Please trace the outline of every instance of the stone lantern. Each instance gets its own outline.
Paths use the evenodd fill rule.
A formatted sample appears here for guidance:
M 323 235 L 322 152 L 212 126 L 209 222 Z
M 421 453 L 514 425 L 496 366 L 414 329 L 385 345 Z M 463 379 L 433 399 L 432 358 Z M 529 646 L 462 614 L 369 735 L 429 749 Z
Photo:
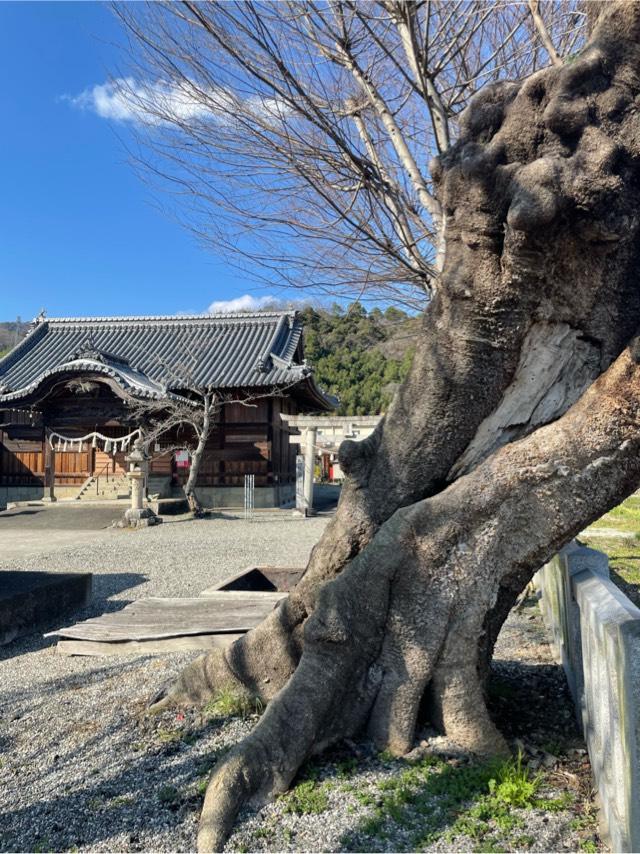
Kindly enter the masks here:
M 124 526 L 133 527 L 144 527 L 161 523 L 162 519 L 155 514 L 149 507 L 144 507 L 144 494 L 147 475 L 149 456 L 146 452 L 141 438 L 137 438 L 134 443 L 132 451 L 124 458 L 129 465 L 129 469 L 127 473 L 131 486 L 131 507 L 125 512 L 123 522 Z

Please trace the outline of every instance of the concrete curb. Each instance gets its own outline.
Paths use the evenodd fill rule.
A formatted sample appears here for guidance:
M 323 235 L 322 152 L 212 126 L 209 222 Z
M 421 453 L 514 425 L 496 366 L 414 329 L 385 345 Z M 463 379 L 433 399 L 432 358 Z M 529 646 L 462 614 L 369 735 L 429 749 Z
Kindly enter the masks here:
M 564 668 L 585 738 L 612 850 L 622 852 L 640 851 L 640 610 L 610 581 L 607 556 L 601 552 L 572 543 L 536 574 L 533 581 L 540 594 L 540 603 L 544 618 L 552 636 L 558 659 Z

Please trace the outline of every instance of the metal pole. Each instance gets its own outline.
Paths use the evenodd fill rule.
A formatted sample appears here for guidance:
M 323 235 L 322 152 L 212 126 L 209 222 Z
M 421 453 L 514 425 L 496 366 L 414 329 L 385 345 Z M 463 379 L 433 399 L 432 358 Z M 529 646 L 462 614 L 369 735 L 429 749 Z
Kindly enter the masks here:
M 253 517 L 253 512 L 255 504 L 255 474 L 244 475 L 244 516 L 245 520 L 251 520 Z

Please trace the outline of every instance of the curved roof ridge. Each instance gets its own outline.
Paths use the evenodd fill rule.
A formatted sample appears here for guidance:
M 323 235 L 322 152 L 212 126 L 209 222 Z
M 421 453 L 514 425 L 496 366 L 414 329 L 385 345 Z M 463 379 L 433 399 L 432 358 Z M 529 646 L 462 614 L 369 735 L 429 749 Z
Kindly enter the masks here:
M 224 319 L 252 319 L 264 317 L 281 317 L 288 316 L 294 319 L 297 314 L 297 310 L 270 310 L 246 312 L 224 312 L 178 315 L 135 315 L 93 316 L 75 317 L 71 316 L 65 317 L 47 317 L 36 325 L 36 329 L 46 323 L 86 323 L 109 322 L 172 321 L 176 322 Z

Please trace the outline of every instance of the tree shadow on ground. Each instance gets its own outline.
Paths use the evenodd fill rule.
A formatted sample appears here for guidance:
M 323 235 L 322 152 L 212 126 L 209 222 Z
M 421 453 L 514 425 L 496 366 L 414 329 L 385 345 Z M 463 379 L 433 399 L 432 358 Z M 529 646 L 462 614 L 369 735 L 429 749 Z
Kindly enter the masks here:
M 203 783 L 226 747 L 209 747 L 206 737 L 219 735 L 226 725 L 193 717 L 186 724 L 175 711 L 161 716 L 148 716 L 143 699 L 102 711 L 102 721 L 87 717 L 69 721 L 62 740 L 60 729 L 48 736 L 49 743 L 42 744 L 41 732 L 20 756 L 20 765 L 33 779 L 15 779 L 23 789 L 18 805 L 0 814 L 0 851 L 68 850 L 80 846 L 92 846 L 117 836 L 117 850 L 150 850 L 149 833 L 171 833 L 171 851 L 178 837 L 186 850 L 192 850 L 203 797 Z M 151 656 L 130 661 L 114 663 L 53 680 L 36 688 L 15 691 L 4 697 L 8 706 L 28 711 L 30 718 L 50 707 L 66 692 L 63 711 L 57 708 L 57 715 L 74 712 L 68 692 L 82 689 L 90 681 L 101 683 L 110 679 L 134 680 L 138 670 L 141 685 L 154 662 Z
M 582 743 L 573 702 L 562 666 L 558 664 L 529 664 L 514 660 L 493 660 L 487 688 L 489 710 L 495 723 L 508 740 L 518 739 L 535 742 L 555 740 L 564 743 L 577 742 Z
M 92 591 L 93 595 L 90 605 L 84 610 L 91 611 L 92 616 L 112 610 L 119 610 L 132 600 L 115 600 L 110 597 L 118 595 L 124 591 L 142 585 L 148 581 L 148 575 L 124 571 L 120 572 L 94 573 Z
M 398 762 L 399 768 L 394 770 L 395 776 L 379 782 L 377 795 L 370 796 L 372 812 L 353 829 L 344 834 L 339 843 L 339 850 L 357 852 L 430 850 L 439 842 L 464 837 L 489 847 L 475 847 L 471 850 L 503 850 L 492 846 L 491 841 L 495 833 L 501 838 L 500 828 L 488 823 L 492 819 L 503 820 L 503 834 L 511 825 L 516 826 L 518 819 L 510 819 L 509 810 L 490 798 L 491 788 L 504 772 L 505 764 L 498 761 L 448 763 L 430 756 L 427 761 L 414 765 Z M 470 850 L 465 847 L 452 850 Z

